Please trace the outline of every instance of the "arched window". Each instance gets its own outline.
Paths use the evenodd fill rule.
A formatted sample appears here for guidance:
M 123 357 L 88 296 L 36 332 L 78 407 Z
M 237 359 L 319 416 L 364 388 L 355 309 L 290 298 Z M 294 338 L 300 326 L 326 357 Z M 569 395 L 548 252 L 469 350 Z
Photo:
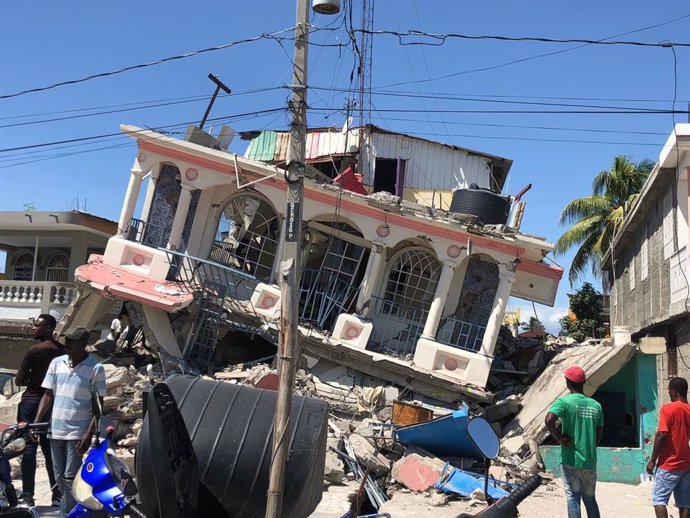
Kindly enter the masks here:
M 419 246 L 401 251 L 391 262 L 384 298 L 387 300 L 421 309 L 427 311 L 435 293 L 441 269 L 440 263 L 432 252 Z
M 211 260 L 237 269 L 252 275 L 258 279 L 266 281 L 270 278 L 280 233 L 280 220 L 277 214 L 269 203 L 259 195 L 251 193 L 236 195 L 227 203 L 220 217 L 210 256 Z
M 374 308 L 372 316 L 374 324 L 374 346 L 388 354 L 405 357 L 414 354 L 417 341 L 422 333 L 440 276 L 441 266 L 433 252 L 423 247 L 410 247 L 402 250 L 392 257 L 389 266 L 385 290 L 382 297 L 372 297 Z
M 67 282 L 69 271 L 69 256 L 63 252 L 59 251 L 52 254 L 45 263 L 46 267 L 46 281 L 55 282 Z
M 19 281 L 31 281 L 33 276 L 33 254 L 30 252 L 23 252 L 15 258 L 13 267 L 12 280 Z

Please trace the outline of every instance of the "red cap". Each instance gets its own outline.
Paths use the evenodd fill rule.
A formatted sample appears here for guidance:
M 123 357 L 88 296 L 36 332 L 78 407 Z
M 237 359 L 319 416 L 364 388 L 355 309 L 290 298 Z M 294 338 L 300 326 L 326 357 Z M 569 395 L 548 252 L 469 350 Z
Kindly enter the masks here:
M 565 370 L 563 374 L 564 374 L 565 378 L 573 382 L 578 383 L 584 383 L 586 380 L 586 376 L 584 371 L 580 366 L 574 365 Z

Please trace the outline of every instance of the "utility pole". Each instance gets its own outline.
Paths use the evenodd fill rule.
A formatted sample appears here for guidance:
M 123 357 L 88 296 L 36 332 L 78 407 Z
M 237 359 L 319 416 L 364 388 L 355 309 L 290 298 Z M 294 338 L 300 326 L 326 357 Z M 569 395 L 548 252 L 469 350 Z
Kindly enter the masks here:
M 278 367 L 279 383 L 273 429 L 273 447 L 267 496 L 266 518 L 280 518 L 282 514 L 283 493 L 290 434 L 289 429 L 295 366 L 295 353 L 298 349 L 299 288 L 301 275 L 303 186 L 306 150 L 306 101 L 309 6 L 309 0 L 297 0 L 292 95 L 290 106 L 292 116 L 291 123 L 289 163 L 285 176 L 288 188 L 283 261 L 280 268 L 279 281 L 281 288 L 281 313 L 278 352 Z

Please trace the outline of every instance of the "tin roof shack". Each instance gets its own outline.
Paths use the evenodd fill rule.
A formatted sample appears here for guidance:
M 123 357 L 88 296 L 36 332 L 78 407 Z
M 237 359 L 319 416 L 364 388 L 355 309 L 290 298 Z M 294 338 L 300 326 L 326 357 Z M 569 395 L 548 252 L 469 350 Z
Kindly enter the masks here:
M 690 124 L 676 124 L 660 154 L 658 162 L 645 184 L 635 204 L 624 220 L 622 227 L 615 237 L 610 251 L 603 260 L 603 269 L 607 271 L 611 286 L 611 318 L 614 338 L 620 342 L 644 340 L 651 344 L 650 337 L 657 337 L 655 350 L 658 354 L 659 380 L 658 394 L 666 395 L 666 382 L 670 376 L 690 377 L 690 370 L 682 359 L 690 355 L 690 336 L 688 300 L 690 296 L 688 269 L 688 253 L 690 198 L 688 175 L 690 168 Z
M 468 223 L 477 219 L 402 201 L 389 193 L 358 195 L 333 184 L 306 179 L 302 212 L 306 229 L 299 315 L 304 352 L 448 402 L 467 396 L 486 401 L 491 397 L 484 391 L 503 314 L 510 295 L 552 305 L 563 270 L 542 262 L 553 245 L 503 225 L 485 226 Z M 136 302 L 145 316 L 147 339 L 176 356 L 184 356 L 204 367 L 218 358 L 243 348 L 248 351 L 276 340 L 281 299 L 275 282 L 283 249 L 286 185 L 282 168 L 127 125 L 121 130 L 137 141 L 138 149 L 120 219 L 118 235 L 111 239 L 103 256 L 95 256 L 77 272 L 83 286 L 102 295 Z M 151 173 L 139 219 L 133 213 L 145 174 Z M 82 313 L 97 318 L 98 311 L 93 307 Z M 484 186 L 490 181 L 490 169 L 484 169 Z
M 449 209 L 452 202 L 452 191 L 459 188 L 467 188 L 474 184 L 481 188 L 501 191 L 512 164 L 511 160 L 477 151 L 382 129 L 372 124 L 363 127 L 347 128 L 313 128 L 308 131 L 306 146 L 307 163 L 328 178 L 334 178 L 351 166 L 362 178 L 363 183 L 369 193 L 388 192 L 408 201 L 441 209 Z M 244 157 L 280 166 L 286 164 L 289 145 L 289 131 L 255 131 L 241 133 L 241 138 L 251 140 Z M 358 152 L 361 144 L 363 153 Z

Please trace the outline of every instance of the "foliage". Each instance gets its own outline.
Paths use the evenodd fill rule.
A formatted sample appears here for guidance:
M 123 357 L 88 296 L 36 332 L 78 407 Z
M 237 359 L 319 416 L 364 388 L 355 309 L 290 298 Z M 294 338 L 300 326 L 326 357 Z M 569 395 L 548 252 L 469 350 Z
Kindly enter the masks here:
M 653 161 L 646 159 L 636 164 L 629 157 L 620 155 L 615 157 L 612 167 L 597 174 L 593 181 L 591 196 L 575 199 L 565 206 L 560 217 L 561 225 L 572 225 L 558 240 L 555 247 L 555 253 L 561 255 L 574 247 L 579 247 L 569 269 L 569 280 L 571 285 L 586 272 L 588 267 L 596 279 L 601 276 L 601 262 L 625 216 L 632 208 L 643 185 L 655 165 Z
M 567 316 L 560 320 L 562 332 L 578 342 L 583 342 L 587 337 L 598 338 L 602 338 L 605 332 L 604 319 L 602 313 L 602 305 L 601 294 L 597 292 L 590 283 L 585 282 L 580 289 L 573 294 L 569 296 L 570 310 L 575 316 L 574 320 Z
M 538 318 L 531 316 L 528 323 L 522 323 L 521 325 L 525 330 L 529 330 L 536 329 L 545 330 L 544 326 Z

